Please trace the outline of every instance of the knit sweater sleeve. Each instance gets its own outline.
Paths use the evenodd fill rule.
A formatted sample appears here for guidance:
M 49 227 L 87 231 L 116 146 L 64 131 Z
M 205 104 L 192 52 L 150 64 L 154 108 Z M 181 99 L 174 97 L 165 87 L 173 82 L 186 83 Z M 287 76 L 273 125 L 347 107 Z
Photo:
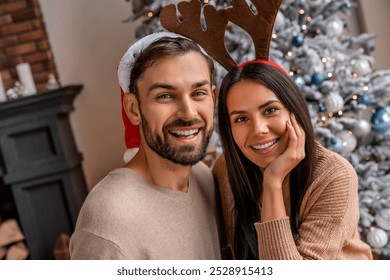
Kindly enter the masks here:
M 281 219 L 271 221 L 255 223 L 255 227 L 258 235 L 259 255 L 260 259 L 335 259 L 341 250 L 346 236 L 352 231 L 356 229 L 359 213 L 356 201 L 358 180 L 356 173 L 350 164 L 343 158 L 335 154 L 326 152 L 326 155 L 318 160 L 314 181 L 310 186 L 303 200 L 300 213 L 301 221 L 299 229 L 299 239 L 294 241 L 291 231 L 288 217 Z

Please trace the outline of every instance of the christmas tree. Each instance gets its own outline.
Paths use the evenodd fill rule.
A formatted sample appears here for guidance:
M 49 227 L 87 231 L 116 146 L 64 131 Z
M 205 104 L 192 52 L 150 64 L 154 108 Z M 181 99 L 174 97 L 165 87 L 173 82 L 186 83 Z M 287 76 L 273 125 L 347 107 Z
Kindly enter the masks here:
M 373 43 L 374 35 L 365 33 L 357 36 L 351 36 L 347 20 L 356 4 L 348 0 L 284 0 L 275 21 L 271 46 L 270 59 L 281 65 L 291 76 L 303 93 L 307 101 L 318 141 L 329 149 L 342 155 L 354 166 L 359 178 L 360 221 L 359 228 L 362 239 L 370 245 L 373 251 L 385 259 L 390 258 L 390 70 L 375 71 L 373 67 L 374 59 L 368 54 L 376 49 Z M 132 15 L 123 21 L 128 23 L 143 17 L 142 23 L 136 28 L 136 38 L 141 38 L 154 32 L 163 30 L 158 18 L 160 9 L 167 4 L 180 1 L 156 0 L 132 0 Z M 254 59 L 254 50 L 251 40 L 243 30 L 233 25 L 229 25 L 225 35 L 226 46 L 236 63 Z M 232 4 L 231 0 L 204 0 L 202 4 L 210 4 L 218 8 L 223 8 Z M 217 64 L 215 78 L 217 85 L 227 72 Z M 216 146 L 217 155 L 221 150 L 217 136 L 212 139 L 211 147 Z

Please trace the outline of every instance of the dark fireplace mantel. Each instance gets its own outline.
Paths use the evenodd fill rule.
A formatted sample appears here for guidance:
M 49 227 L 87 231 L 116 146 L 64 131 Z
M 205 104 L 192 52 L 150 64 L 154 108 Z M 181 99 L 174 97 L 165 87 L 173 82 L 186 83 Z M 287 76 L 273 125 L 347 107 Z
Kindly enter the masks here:
M 25 236 L 31 259 L 52 259 L 55 242 L 61 233 L 72 234 L 79 210 L 87 194 L 86 184 L 81 164 L 83 155 L 77 150 L 69 120 L 69 113 L 74 110 L 73 103 L 75 97 L 82 90 L 82 85 L 70 85 L 53 90 L 0 103 L 0 189 L 11 190 L 18 218 Z

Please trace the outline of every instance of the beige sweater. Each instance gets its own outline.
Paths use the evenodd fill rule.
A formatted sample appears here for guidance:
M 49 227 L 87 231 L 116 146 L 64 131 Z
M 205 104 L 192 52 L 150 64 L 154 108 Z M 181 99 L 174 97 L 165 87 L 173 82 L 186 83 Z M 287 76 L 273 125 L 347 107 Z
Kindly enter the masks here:
M 76 228 L 70 242 L 70 253 L 72 259 L 202 259 L 220 259 L 220 253 L 217 228 L 214 183 L 211 171 L 205 164 L 199 163 L 193 167 L 193 171 L 190 177 L 189 191 L 184 193 L 162 188 L 145 182 L 137 173 L 130 169 L 124 168 L 115 169 L 93 188 L 83 205 L 78 218 Z
M 360 240 L 357 228 L 359 219 L 358 194 L 358 183 L 356 173 L 348 161 L 339 155 L 328 150 L 317 143 L 316 147 L 317 153 L 317 165 L 314 172 L 314 180 L 310 186 L 303 200 L 299 215 L 302 222 L 299 229 L 300 239 L 296 244 L 291 233 L 289 217 L 266 222 L 259 222 L 254 224 L 257 232 L 259 257 L 261 259 L 372 259 L 371 251 L 368 245 Z M 224 157 L 220 156 L 212 169 L 220 194 L 223 222 L 225 226 L 226 239 L 228 244 L 221 244 L 221 248 L 233 248 L 235 223 L 234 214 L 234 202 L 227 176 Z M 289 193 L 284 198 L 287 216 L 290 215 Z

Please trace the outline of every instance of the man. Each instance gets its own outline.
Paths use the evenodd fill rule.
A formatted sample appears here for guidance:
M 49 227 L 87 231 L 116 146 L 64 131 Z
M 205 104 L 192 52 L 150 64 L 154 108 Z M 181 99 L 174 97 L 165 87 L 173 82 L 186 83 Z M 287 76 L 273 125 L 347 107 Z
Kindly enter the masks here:
M 139 150 L 125 166 L 112 171 L 92 189 L 80 212 L 75 231 L 71 238 L 70 251 L 72 259 L 220 259 L 216 217 L 215 194 L 213 178 L 210 170 L 201 161 L 205 154 L 207 146 L 213 130 L 213 115 L 215 103 L 215 87 L 212 83 L 213 61 L 201 51 L 198 45 L 178 35 L 165 32 L 151 35 L 143 39 L 130 48 L 122 59 L 118 72 L 123 95 L 123 110 L 128 121 L 139 127 Z

